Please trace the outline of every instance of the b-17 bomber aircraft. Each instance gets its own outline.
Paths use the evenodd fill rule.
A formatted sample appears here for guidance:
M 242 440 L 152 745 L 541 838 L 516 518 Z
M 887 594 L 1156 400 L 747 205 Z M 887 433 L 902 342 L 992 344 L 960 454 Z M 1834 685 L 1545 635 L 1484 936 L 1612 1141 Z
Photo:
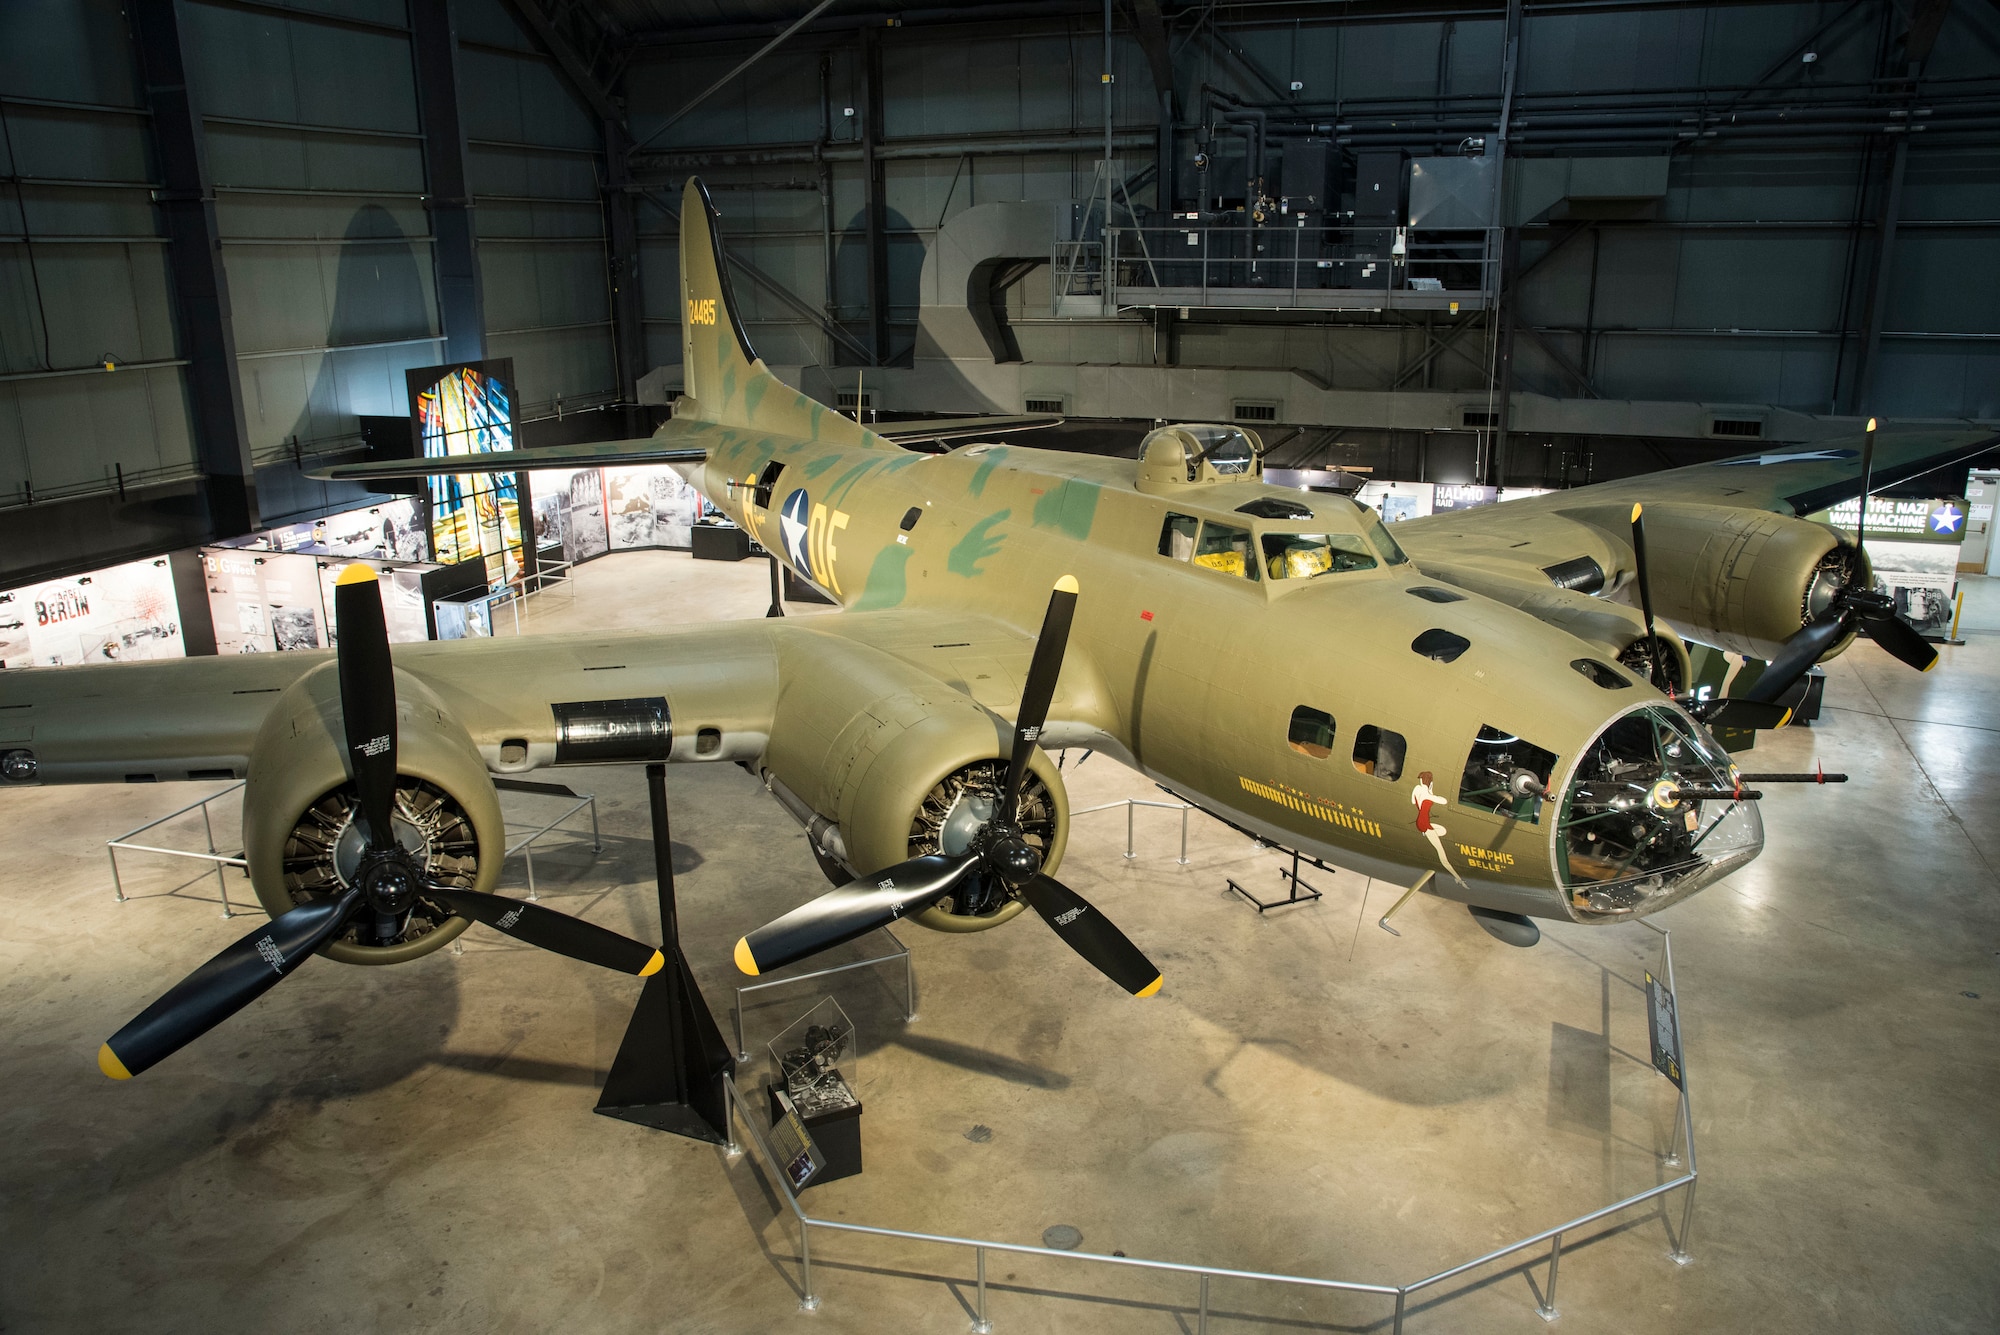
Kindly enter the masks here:
M 1134 995 L 1154 992 L 1162 977 L 1134 942 L 1056 878 L 1070 826 L 1058 749 L 1101 750 L 1264 842 L 1457 901 L 1533 937 L 1532 918 L 1606 924 L 1656 912 L 1749 862 L 1763 845 L 1758 807 L 1708 726 L 1776 726 L 1804 671 L 1861 634 L 1918 669 L 1937 656 L 1892 613 L 1855 538 L 1798 517 L 1880 485 L 1915 476 L 1993 444 L 1977 433 L 1888 433 L 1849 445 L 1788 449 L 1385 526 L 1351 500 L 1266 485 L 1256 435 L 1230 424 L 1165 425 L 1145 436 L 1136 462 L 976 442 L 939 454 L 913 452 L 787 387 L 755 356 L 730 296 L 713 207 L 698 181 L 687 183 L 681 233 L 685 398 L 651 439 L 451 459 L 454 471 L 667 460 L 795 574 L 842 605 L 835 614 L 666 628 L 653 632 L 387 645 L 373 575 L 354 566 L 338 586 L 336 651 L 28 670 L 0 676 L 0 784 L 247 778 L 242 835 L 255 892 L 274 919 L 168 992 L 99 1052 L 108 1075 L 134 1075 L 198 1036 L 318 953 L 349 964 L 399 963 L 439 949 L 475 920 L 576 958 L 641 975 L 661 966 L 653 948 L 493 891 L 505 844 L 493 779 L 571 763 L 742 763 L 801 821 L 834 889 L 745 934 L 734 955 L 745 972 L 768 971 L 903 917 L 946 933 L 993 929 L 1032 909 L 1086 959 Z M 1688 639 L 1769 661 L 1742 699 L 1690 700 Z M 335 477 L 423 476 L 440 460 L 329 469 Z

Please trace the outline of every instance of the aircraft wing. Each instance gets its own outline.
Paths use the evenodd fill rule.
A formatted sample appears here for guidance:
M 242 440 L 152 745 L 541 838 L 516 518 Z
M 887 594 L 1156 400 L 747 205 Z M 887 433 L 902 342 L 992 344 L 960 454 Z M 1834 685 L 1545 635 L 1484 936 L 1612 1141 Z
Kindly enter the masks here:
M 878 423 L 872 428 L 877 434 L 894 441 L 944 441 L 1044 428 L 1061 424 L 1065 419 L 1059 415 L 1041 414 L 1020 414 L 980 417 L 954 417 Z
M 318 480 L 418 480 L 442 474 L 455 475 L 520 471 L 539 468 L 584 467 L 595 464 L 614 465 L 662 464 L 699 462 L 706 457 L 706 447 L 672 436 L 657 435 L 646 438 L 586 443 L 499 452 L 330 465 L 309 471 L 307 475 Z
M 1392 532 L 1422 568 L 1444 571 L 1469 566 L 1546 585 L 1548 568 L 1586 553 L 1602 539 L 1579 532 L 1580 525 L 1621 539 L 1633 503 L 1706 505 L 1795 516 L 1818 512 L 1861 493 L 1861 435 L 1805 446 L 1784 446 L 1732 458 L 1476 508 L 1443 512 L 1397 524 Z M 1879 490 L 2000 446 L 2000 434 L 1978 429 L 1879 431 L 1874 452 L 1871 489 Z
M 1033 635 L 988 618 L 886 611 L 709 623 L 663 633 L 533 636 L 395 645 L 391 653 L 397 670 L 423 684 L 495 770 L 510 772 L 579 758 L 562 754 L 562 712 L 580 703 L 665 698 L 673 726 L 673 759 L 756 759 L 770 743 L 781 694 L 805 677 L 833 679 L 823 690 L 857 699 L 891 679 L 963 696 L 1011 718 L 1033 649 Z M 0 674 L 0 753 L 31 750 L 42 782 L 141 782 L 243 778 L 265 717 L 299 678 L 332 662 L 331 652 L 294 652 L 18 670 Z M 1095 677 L 1081 661 L 1058 695 L 1053 720 L 1097 713 Z M 710 751 L 696 733 L 705 727 L 719 734 L 726 755 Z M 503 758 L 505 747 L 526 742 L 523 762 Z

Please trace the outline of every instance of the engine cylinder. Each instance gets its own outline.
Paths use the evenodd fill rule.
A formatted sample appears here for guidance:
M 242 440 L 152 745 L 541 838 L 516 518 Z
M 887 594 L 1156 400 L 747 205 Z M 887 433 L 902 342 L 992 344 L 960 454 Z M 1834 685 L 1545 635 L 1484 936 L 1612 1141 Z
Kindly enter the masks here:
M 345 760 L 336 664 L 330 661 L 306 673 L 284 692 L 264 720 L 249 754 L 243 821 L 246 863 L 258 899 L 273 916 L 339 889 L 362 844 L 352 825 L 355 794 Z M 422 681 L 399 669 L 395 674 L 397 696 L 398 803 L 394 822 L 400 841 L 423 859 L 427 874 L 461 887 L 490 892 L 504 858 L 504 822 L 487 769 L 469 737 Z M 391 934 L 365 918 L 321 952 L 347 964 L 387 964 L 415 958 L 449 943 L 469 923 L 422 898 Z

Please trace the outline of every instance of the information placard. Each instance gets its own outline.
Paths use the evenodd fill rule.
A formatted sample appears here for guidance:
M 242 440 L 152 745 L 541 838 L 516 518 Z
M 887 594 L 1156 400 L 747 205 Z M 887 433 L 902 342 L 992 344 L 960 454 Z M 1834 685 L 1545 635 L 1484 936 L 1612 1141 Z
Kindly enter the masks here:
M 1684 1088 L 1678 1020 L 1673 993 L 1648 972 L 1645 976 L 1651 1044 L 1652 1063 L 1678 1088 Z
M 774 1090 L 774 1095 L 782 1110 L 782 1115 L 771 1129 L 772 1143 L 785 1176 L 794 1191 L 802 1188 L 824 1165 L 824 1159 L 789 1096 L 783 1090 Z

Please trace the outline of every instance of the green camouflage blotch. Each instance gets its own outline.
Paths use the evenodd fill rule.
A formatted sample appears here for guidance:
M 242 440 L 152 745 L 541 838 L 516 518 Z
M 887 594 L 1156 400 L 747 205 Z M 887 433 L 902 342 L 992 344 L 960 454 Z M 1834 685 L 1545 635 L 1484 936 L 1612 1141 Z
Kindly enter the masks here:
M 899 607 L 906 595 L 906 567 L 912 550 L 907 546 L 892 543 L 877 554 L 867 577 L 863 595 L 854 605 L 855 611 Z
M 725 371 L 722 382 L 723 402 L 726 406 L 735 399 L 737 391 L 737 377 L 735 368 L 731 366 Z
M 840 500 L 851 487 L 866 473 L 880 464 L 881 460 L 868 460 L 851 467 L 829 486 L 826 496 L 826 503 L 833 504 Z
M 815 401 L 811 403 L 808 433 L 811 439 L 818 439 L 821 420 L 826 410 L 824 405 Z
M 772 381 L 767 376 L 752 377 L 744 390 L 744 408 L 746 415 L 754 415 L 761 400 Z
M 1036 527 L 1053 527 L 1067 536 L 1080 540 L 1087 539 L 1094 523 L 1094 515 L 1101 489 L 1098 484 L 1072 480 L 1049 491 L 1036 502 L 1032 523 Z
M 948 556 L 947 570 L 970 579 L 981 574 L 981 563 L 997 554 L 1005 540 L 1004 535 L 992 536 L 990 530 L 1010 517 L 1012 509 L 1004 509 L 974 524 L 959 543 L 955 545 Z
M 888 461 L 881 470 L 884 476 L 911 466 L 918 462 L 926 456 L 914 453 L 903 453 Z
M 1004 446 L 991 450 L 984 456 L 968 484 L 968 493 L 974 497 L 980 497 L 988 479 L 993 471 L 1001 461 L 1006 452 Z
M 801 475 L 807 480 L 815 478 L 837 465 L 840 461 L 839 456 L 830 453 L 820 455 L 801 465 Z

